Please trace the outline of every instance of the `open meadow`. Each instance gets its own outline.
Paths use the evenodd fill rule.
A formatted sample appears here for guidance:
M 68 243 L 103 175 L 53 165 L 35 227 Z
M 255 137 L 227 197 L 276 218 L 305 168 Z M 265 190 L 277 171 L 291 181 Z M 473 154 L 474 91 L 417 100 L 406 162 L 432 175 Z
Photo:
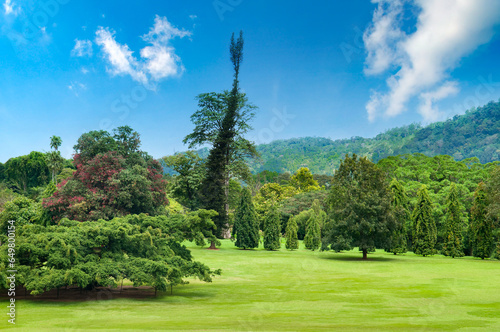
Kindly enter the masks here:
M 267 331 L 290 330 L 364 330 L 380 330 L 430 331 L 435 330 L 500 331 L 500 262 L 496 260 L 482 260 L 470 257 L 453 259 L 439 255 L 428 257 L 417 256 L 412 253 L 397 256 L 381 251 L 367 255 L 369 260 L 361 261 L 361 252 L 355 251 L 340 253 L 311 251 L 301 248 L 295 251 L 282 250 L 271 252 L 263 250 L 242 250 L 235 248 L 232 242 L 225 240 L 219 251 L 205 250 L 188 243 L 195 259 L 212 267 L 222 269 L 222 274 L 211 283 L 192 281 L 187 285 L 174 287 L 173 292 L 159 293 L 155 299 L 152 289 L 150 295 L 141 299 L 114 298 L 113 293 L 89 293 L 84 301 L 24 300 L 19 296 L 16 327 L 26 331 L 99 330 L 104 331 L 169 330 L 260 330 Z M 7 320 L 2 320 L 0 328 L 7 328 Z

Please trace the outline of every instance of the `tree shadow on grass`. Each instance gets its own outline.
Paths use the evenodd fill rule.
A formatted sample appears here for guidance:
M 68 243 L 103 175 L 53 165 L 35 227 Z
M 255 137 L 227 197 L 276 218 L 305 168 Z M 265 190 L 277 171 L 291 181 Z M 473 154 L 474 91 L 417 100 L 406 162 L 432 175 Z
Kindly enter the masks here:
M 154 288 L 145 286 L 138 287 L 128 286 L 123 286 L 123 290 L 121 287 L 115 288 L 109 288 L 101 287 L 91 290 L 81 290 L 77 287 L 61 288 L 58 295 L 57 289 L 53 289 L 37 296 L 30 295 L 23 287 L 16 290 L 16 300 L 23 300 L 39 302 L 55 302 L 53 303 L 74 302 L 99 301 L 121 299 L 150 300 L 154 300 L 174 296 L 189 298 L 204 297 L 213 297 L 211 293 L 195 292 L 179 292 L 179 286 L 173 288 L 172 293 L 169 288 L 166 292 L 155 292 Z M 0 292 L 0 300 L 8 298 L 6 293 Z
M 397 257 L 390 256 L 392 257 L 376 256 L 372 256 L 368 255 L 367 259 L 362 260 L 362 252 L 358 255 L 341 253 L 332 253 L 329 255 L 322 255 L 318 257 L 326 260 L 349 261 L 372 262 L 384 262 L 391 261 L 396 262 L 401 261 L 398 259 L 394 259 Z

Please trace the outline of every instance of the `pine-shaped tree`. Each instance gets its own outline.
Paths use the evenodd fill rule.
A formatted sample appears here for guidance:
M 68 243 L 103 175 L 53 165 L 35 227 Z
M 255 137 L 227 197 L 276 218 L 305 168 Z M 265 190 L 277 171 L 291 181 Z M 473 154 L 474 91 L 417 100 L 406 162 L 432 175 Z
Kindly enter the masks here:
M 327 216 L 326 212 L 322 209 L 320 202 L 317 198 L 313 202 L 312 207 L 311 207 L 314 212 L 318 218 L 319 220 L 320 227 L 322 230 L 326 222 Z
M 410 218 L 410 215 L 408 207 L 408 199 L 404 188 L 400 182 L 395 179 L 393 179 L 390 184 L 390 188 L 392 193 L 392 207 L 396 223 L 391 235 L 391 239 L 390 244 L 386 251 L 394 253 L 395 255 L 399 253 L 405 253 L 407 250 L 407 223 Z
M 482 181 L 478 186 L 474 194 L 474 198 L 473 205 L 471 209 L 471 227 L 473 235 L 473 256 L 482 258 L 483 259 L 489 257 L 493 248 L 493 219 L 488 217 L 488 205 L 485 185 Z
M 235 220 L 233 230 L 233 234 L 236 238 L 235 246 L 245 249 L 250 248 L 257 248 L 259 243 L 259 228 L 257 216 L 252 200 L 250 190 L 246 187 L 242 193 L 241 199 L 235 215 Z
M 437 238 L 437 231 L 435 222 L 432 215 L 432 203 L 428 193 L 427 188 L 424 184 L 417 192 L 418 200 L 412 214 L 413 230 L 414 253 L 425 256 L 434 254 L 434 250 Z
M 286 249 L 294 250 L 299 248 L 299 243 L 298 239 L 297 234 L 298 227 L 294 217 L 292 216 L 291 216 L 288 221 L 286 228 Z
M 275 203 L 273 203 L 267 212 L 265 217 L 264 224 L 264 248 L 268 250 L 276 250 L 280 249 L 281 245 L 281 226 L 280 222 L 279 213 Z
M 319 248 L 321 244 L 321 231 L 319 219 L 313 209 L 310 214 L 311 216 L 307 223 L 306 229 L 306 233 L 304 239 L 304 244 L 307 249 L 314 250 Z
M 462 236 L 463 226 L 462 221 L 463 217 L 462 212 L 462 207 L 459 201 L 457 189 L 455 183 L 451 183 L 450 190 L 446 203 L 447 204 L 446 219 L 446 236 L 443 248 L 443 254 L 447 256 L 456 257 L 461 257 L 464 255 L 463 250 L 463 242 Z

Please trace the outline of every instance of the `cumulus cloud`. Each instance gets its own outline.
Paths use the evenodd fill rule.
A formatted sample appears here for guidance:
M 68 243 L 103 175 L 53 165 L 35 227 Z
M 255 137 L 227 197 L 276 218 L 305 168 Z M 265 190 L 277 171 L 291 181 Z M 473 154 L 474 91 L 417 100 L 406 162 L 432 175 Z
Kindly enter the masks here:
M 171 40 L 177 37 L 182 38 L 192 35 L 190 31 L 181 30 L 171 25 L 165 17 L 156 16 L 153 26 L 148 33 L 142 36 L 142 40 L 150 44 L 139 51 L 140 58 L 135 57 L 133 53 L 127 45 L 118 43 L 115 39 L 115 32 L 107 28 L 99 28 L 96 34 L 96 44 L 101 47 L 105 57 L 108 61 L 110 65 L 109 72 L 115 75 L 130 75 L 134 80 L 150 87 L 160 80 L 172 76 L 177 76 L 184 70 L 180 58 L 175 54 L 175 50 L 170 44 Z
M 458 84 L 454 82 L 444 82 L 449 79 L 451 70 L 455 68 L 463 57 L 474 51 L 477 47 L 490 41 L 494 33 L 494 26 L 500 22 L 500 0 L 442 0 L 438 1 L 428 0 L 371 0 L 378 5 L 373 15 L 372 25 L 365 31 L 364 41 L 367 52 L 365 72 L 367 75 L 380 74 L 395 68 L 395 72 L 387 78 L 388 92 L 372 91 L 370 101 L 366 104 L 369 120 L 374 120 L 378 115 L 395 116 L 403 112 L 408 101 L 415 96 L 420 96 L 421 103 L 419 111 L 427 122 L 437 119 L 439 112 L 433 103 L 458 92 Z M 404 4 L 418 8 L 417 22 L 413 33 L 407 35 L 401 31 Z
M 92 44 L 93 43 L 89 40 L 83 40 L 75 39 L 75 45 L 71 52 L 71 56 L 82 57 L 87 56 L 91 57 L 93 53 Z

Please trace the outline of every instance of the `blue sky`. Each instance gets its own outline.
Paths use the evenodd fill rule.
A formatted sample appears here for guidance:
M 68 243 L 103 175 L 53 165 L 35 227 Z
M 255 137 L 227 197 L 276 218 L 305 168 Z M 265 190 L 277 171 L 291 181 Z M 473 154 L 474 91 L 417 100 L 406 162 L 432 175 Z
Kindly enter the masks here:
M 415 122 L 427 123 L 449 117 L 500 98 L 500 37 L 500 2 L 495 0 L 457 1 L 404 0 L 302 1 L 220 0 L 158 1 L 1 0 L 0 29 L 0 162 L 34 151 L 48 151 L 50 135 L 59 135 L 63 140 L 61 151 L 66 158 L 71 157 L 73 145 L 82 133 L 101 129 L 109 130 L 121 125 L 129 125 L 141 134 L 143 149 L 157 158 L 187 149 L 181 141 L 193 128 L 189 117 L 197 108 L 195 96 L 204 92 L 220 91 L 231 87 L 232 75 L 227 46 L 232 32 L 244 31 L 245 45 L 240 81 L 251 102 L 259 108 L 249 137 L 258 143 L 295 137 L 317 136 L 335 139 L 355 136 L 372 137 L 386 129 Z

